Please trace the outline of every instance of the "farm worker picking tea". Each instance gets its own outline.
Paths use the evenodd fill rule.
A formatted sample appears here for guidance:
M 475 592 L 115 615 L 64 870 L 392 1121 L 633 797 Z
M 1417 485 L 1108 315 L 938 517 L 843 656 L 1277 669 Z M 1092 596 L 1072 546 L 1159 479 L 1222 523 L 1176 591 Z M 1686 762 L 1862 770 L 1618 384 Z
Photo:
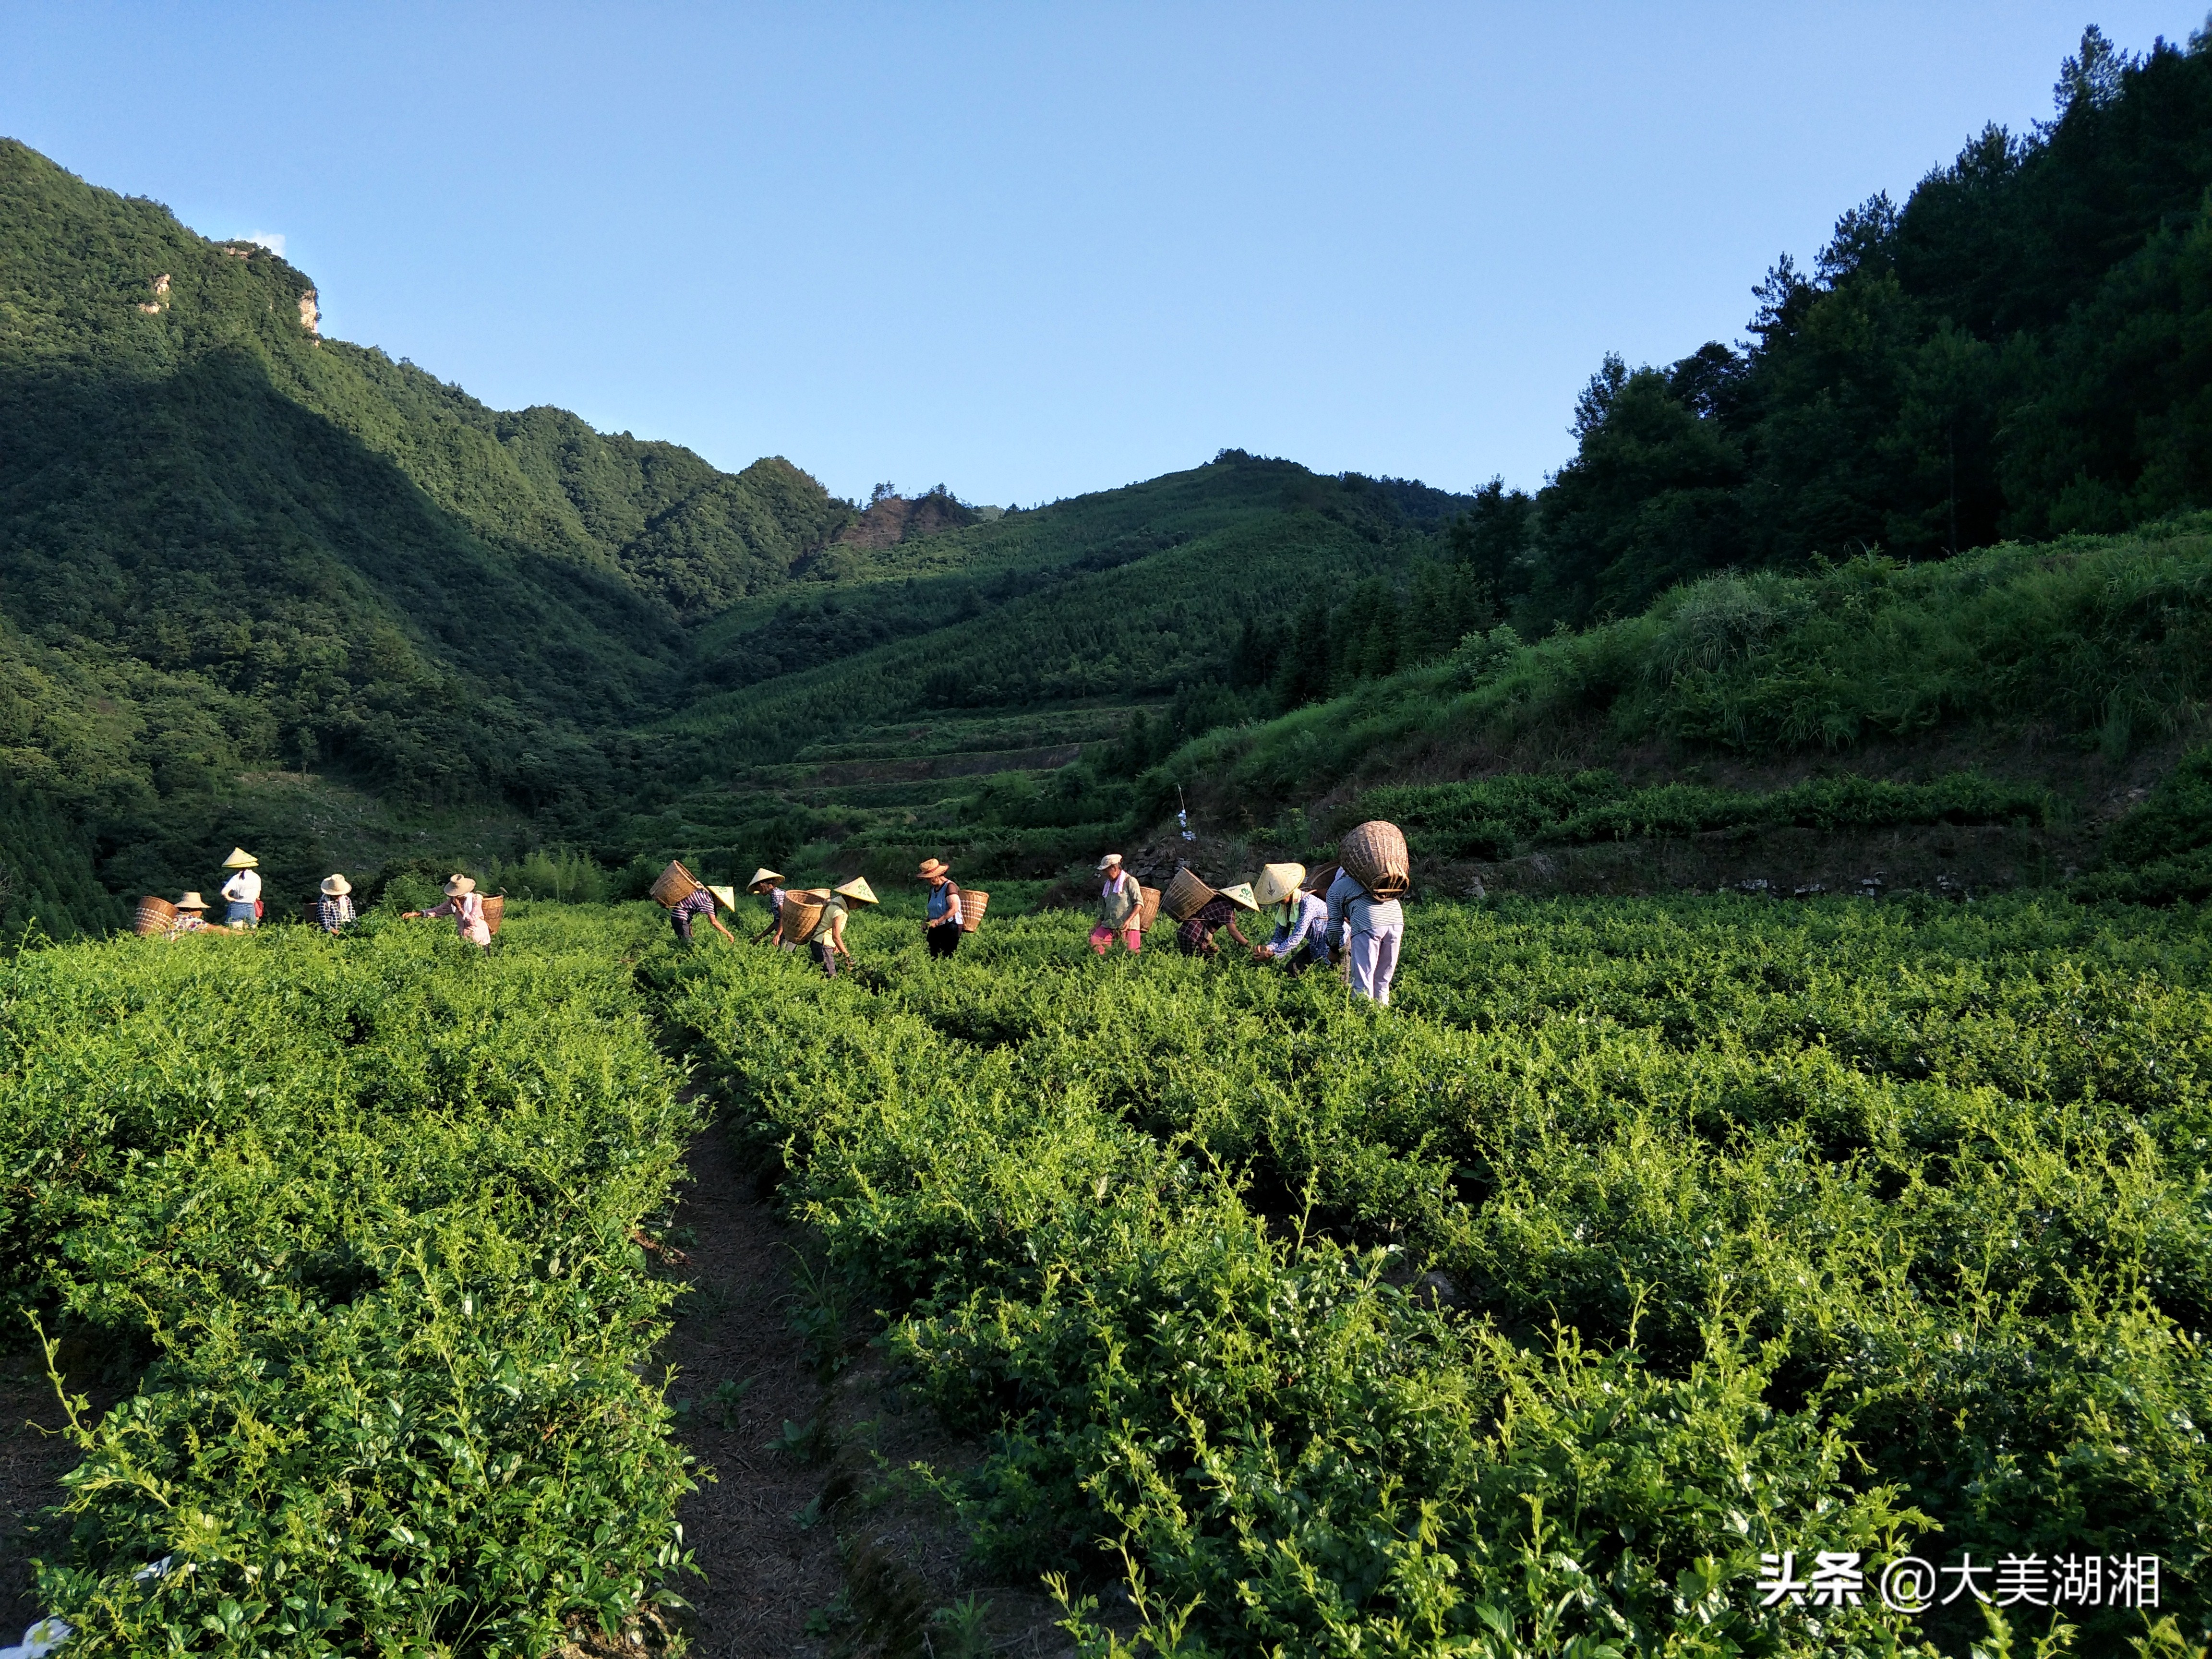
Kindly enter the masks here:
M 1357 994 L 1387 1007 L 1404 934 L 1403 912 L 1400 901 L 1378 899 L 1348 871 L 1340 871 L 1328 888 L 1326 898 L 1326 933 L 1329 940 L 1340 938 L 1340 928 L 1348 925 L 1347 951 L 1351 988 Z
M 769 911 L 769 926 L 753 937 L 752 942 L 757 944 L 764 941 L 775 933 L 781 921 L 785 894 L 779 884 L 785 879 L 783 874 L 763 867 L 757 868 L 748 885 L 748 892 L 766 897 Z
M 257 927 L 260 918 L 262 880 L 258 872 L 258 859 L 237 846 L 224 861 L 224 867 L 234 872 L 219 891 L 228 903 L 227 924 L 233 928 L 248 928 Z
M 924 860 L 916 873 L 930 888 L 924 921 L 924 937 L 929 956 L 935 958 L 951 957 L 957 951 L 963 933 L 963 915 L 959 888 L 950 879 L 949 866 L 933 857 Z
M 715 914 L 718 903 L 734 909 L 734 891 L 727 886 L 702 885 L 669 908 L 670 921 L 678 939 L 687 945 L 693 943 L 694 919 L 704 916 L 718 932 L 735 944 L 735 938 Z
M 1121 854 L 1109 852 L 1096 866 L 1104 876 L 1098 908 L 1098 921 L 1088 938 L 1095 954 L 1104 957 L 1117 933 L 1129 954 L 1139 954 L 1141 940 L 1140 913 L 1143 902 L 1141 888 L 1136 878 L 1123 869 Z
M 1254 942 L 1243 937 L 1234 919 L 1238 909 L 1256 912 L 1259 907 L 1251 884 L 1242 883 L 1221 890 L 1179 926 L 1176 938 L 1177 948 L 1183 955 L 1212 957 L 1220 954 L 1216 933 L 1224 927 L 1238 945 L 1250 948 Z
M 1257 959 L 1279 961 L 1288 973 L 1296 975 L 1314 965 L 1328 967 L 1332 963 L 1326 934 L 1328 905 L 1320 896 L 1304 890 L 1305 868 L 1302 864 L 1291 863 L 1264 866 L 1255 887 L 1255 897 L 1261 906 L 1274 908 L 1277 927 L 1269 942 L 1255 949 Z
M 851 952 L 843 941 L 844 930 L 850 905 L 856 903 L 873 905 L 878 902 L 864 878 L 857 878 L 834 889 L 810 938 L 812 955 L 829 977 L 836 977 L 839 956 L 851 962 Z
M 356 909 L 350 896 L 350 884 L 342 873 L 334 873 L 322 880 L 316 906 L 316 918 L 319 926 L 327 933 L 335 935 L 356 920 Z
M 474 879 L 456 872 L 444 886 L 445 902 L 428 910 L 404 912 L 405 917 L 441 918 L 450 916 L 455 921 L 458 936 L 483 949 L 490 943 L 489 927 L 484 915 L 483 897 L 477 892 Z
M 167 931 L 167 937 L 195 931 L 211 931 L 204 915 L 208 907 L 198 890 L 191 890 L 185 893 L 177 904 L 178 916 Z

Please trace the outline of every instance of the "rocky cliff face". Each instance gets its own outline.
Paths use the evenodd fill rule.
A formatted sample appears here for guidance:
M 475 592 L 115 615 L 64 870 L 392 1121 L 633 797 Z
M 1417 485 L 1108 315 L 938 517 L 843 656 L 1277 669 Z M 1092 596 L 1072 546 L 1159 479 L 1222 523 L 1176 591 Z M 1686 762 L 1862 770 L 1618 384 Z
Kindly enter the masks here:
M 888 495 L 878 497 L 838 538 L 841 543 L 878 550 L 940 531 L 963 527 L 978 521 L 981 515 L 942 490 L 934 490 L 915 498 Z

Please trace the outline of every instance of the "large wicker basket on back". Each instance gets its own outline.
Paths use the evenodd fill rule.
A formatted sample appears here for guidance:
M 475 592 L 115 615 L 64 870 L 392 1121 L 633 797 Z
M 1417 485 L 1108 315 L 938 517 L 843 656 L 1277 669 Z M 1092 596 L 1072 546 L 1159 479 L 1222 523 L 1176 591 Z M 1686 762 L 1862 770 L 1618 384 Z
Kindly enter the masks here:
M 1164 897 L 1161 890 L 1139 884 L 1141 902 L 1137 918 L 1137 925 L 1139 932 L 1148 931 L 1156 921 Z
M 162 897 L 149 895 L 143 896 L 138 901 L 134 917 L 134 931 L 137 935 L 149 936 L 166 933 L 174 926 L 179 915 L 176 906 Z
M 1160 906 L 1176 923 L 1186 921 L 1216 896 L 1215 890 L 1198 878 L 1194 872 L 1186 867 L 1178 871 L 1164 890 Z
M 781 945 L 800 945 L 810 941 L 819 924 L 830 895 L 828 890 L 787 890 L 781 911 L 776 939 Z
M 973 933 L 979 928 L 983 920 L 990 898 L 989 892 L 981 890 L 961 889 L 959 893 L 962 914 L 961 928 L 963 933 Z
M 1377 820 L 1361 823 L 1348 833 L 1340 842 L 1340 852 L 1344 868 L 1376 898 L 1388 901 L 1402 897 L 1410 889 L 1409 854 L 1405 836 L 1396 824 Z
M 483 898 L 482 910 L 489 933 L 495 935 L 499 933 L 503 919 L 505 898 L 503 895 L 491 895 Z
M 663 907 L 671 908 L 701 889 L 702 884 L 678 861 L 672 861 L 653 884 L 649 895 Z

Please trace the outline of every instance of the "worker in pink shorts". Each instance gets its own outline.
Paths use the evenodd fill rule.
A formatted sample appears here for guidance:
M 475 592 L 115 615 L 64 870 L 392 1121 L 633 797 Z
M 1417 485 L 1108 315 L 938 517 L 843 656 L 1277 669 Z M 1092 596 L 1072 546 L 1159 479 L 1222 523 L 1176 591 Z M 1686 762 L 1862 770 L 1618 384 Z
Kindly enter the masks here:
M 1098 910 L 1098 923 L 1090 933 L 1090 946 L 1102 957 L 1106 955 L 1117 933 L 1130 954 L 1138 954 L 1140 951 L 1142 891 L 1135 878 L 1124 870 L 1119 853 L 1108 853 L 1097 867 L 1104 876 Z

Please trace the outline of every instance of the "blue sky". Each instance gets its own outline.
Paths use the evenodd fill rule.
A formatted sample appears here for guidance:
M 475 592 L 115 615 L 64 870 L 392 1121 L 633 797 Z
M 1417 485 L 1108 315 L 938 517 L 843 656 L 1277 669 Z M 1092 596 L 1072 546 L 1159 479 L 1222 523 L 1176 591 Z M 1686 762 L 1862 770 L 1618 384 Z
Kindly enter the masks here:
M 561 404 L 600 427 L 684 442 L 729 468 L 779 453 L 860 499 L 876 481 L 1024 505 L 1194 465 L 1224 446 L 1465 489 L 1494 473 L 1531 488 L 1566 456 L 1571 401 L 1604 351 L 1660 362 L 1743 331 L 1752 285 L 1781 250 L 1808 261 L 1840 210 L 1881 188 L 1901 196 L 1988 119 L 2020 128 L 2048 114 L 2058 64 L 2091 21 L 2129 50 L 2200 26 L 2199 11 L 2141 3 L 1528 5 L 822 5 L 771 8 L 16 4 L 0 0 L 0 127 L 96 184 L 161 200 L 208 235 L 273 234 L 319 284 L 326 332 L 403 355 L 499 407 Z

